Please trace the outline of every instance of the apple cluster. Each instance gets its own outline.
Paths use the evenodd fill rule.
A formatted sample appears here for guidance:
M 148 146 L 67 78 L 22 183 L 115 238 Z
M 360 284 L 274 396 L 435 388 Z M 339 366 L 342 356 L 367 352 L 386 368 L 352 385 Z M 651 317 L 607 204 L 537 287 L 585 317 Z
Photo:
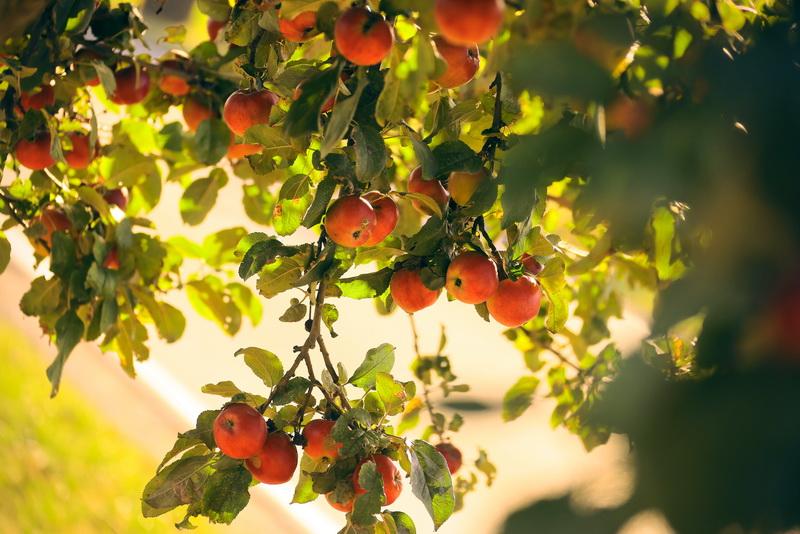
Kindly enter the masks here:
M 234 402 L 227 405 L 216 418 L 213 424 L 213 434 L 216 445 L 222 453 L 231 458 L 244 461 L 244 465 L 256 479 L 265 484 L 283 484 L 291 479 L 298 466 L 298 452 L 293 439 L 285 432 L 270 429 L 269 424 L 257 410 L 247 404 Z M 326 495 L 327 500 L 334 509 L 344 512 L 352 512 L 355 497 L 367 492 L 359 483 L 360 468 L 367 462 L 374 462 L 383 482 L 384 504 L 389 506 L 399 497 L 403 486 L 401 473 L 392 459 L 383 454 L 373 454 L 358 461 L 351 477 L 352 489 L 350 498 L 342 503 L 332 492 Z M 335 421 L 328 419 L 316 419 L 307 423 L 303 429 L 301 440 L 305 454 L 313 460 L 325 460 L 332 463 L 337 460 L 342 444 L 335 441 L 332 436 Z M 450 472 L 454 473 L 461 467 L 462 459 L 461 453 L 452 443 L 441 443 L 436 448 L 444 457 Z

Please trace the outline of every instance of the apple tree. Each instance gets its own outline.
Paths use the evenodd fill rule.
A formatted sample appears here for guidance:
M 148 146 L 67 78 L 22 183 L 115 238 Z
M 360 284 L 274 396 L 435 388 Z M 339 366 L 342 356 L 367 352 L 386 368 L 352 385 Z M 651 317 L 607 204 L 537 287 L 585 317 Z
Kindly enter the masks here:
M 327 349 L 326 339 L 336 336 L 340 299 L 373 299 L 378 313 L 408 313 L 417 340 L 413 314 L 447 296 L 450 306 L 471 306 L 481 318 L 506 326 L 505 339 L 521 352 L 524 371 L 502 397 L 504 420 L 522 415 L 536 396 L 553 399 L 552 425 L 568 428 L 591 450 L 617 431 L 630 435 L 646 473 L 630 504 L 600 519 L 616 526 L 645 506 L 661 508 L 676 525 L 687 526 L 669 491 L 686 482 L 674 473 L 647 471 L 669 439 L 637 424 L 624 399 L 646 399 L 636 380 L 675 394 L 730 378 L 750 383 L 739 367 L 752 354 L 797 352 L 796 182 L 797 152 L 772 121 L 782 113 L 786 124 L 798 123 L 797 90 L 776 90 L 767 80 L 797 89 L 796 6 L 776 0 L 742 4 L 729 0 L 558 2 L 546 0 L 197 0 L 207 20 L 208 40 L 185 48 L 186 28 L 172 25 L 155 38 L 174 48 L 159 58 L 150 54 L 146 24 L 132 4 L 99 0 L 43 0 L 3 4 L 0 154 L 5 164 L 0 193 L 3 232 L 23 232 L 50 272 L 33 280 L 19 307 L 36 318 L 57 352 L 46 373 L 55 395 L 70 354 L 81 340 L 96 342 L 133 377 L 153 335 L 172 343 L 182 337 L 186 319 L 164 296 L 183 291 L 199 314 L 234 337 L 245 320 L 297 322 L 298 340 L 292 354 L 274 354 L 269 347 L 231 347 L 265 386 L 259 391 L 244 391 L 223 377 L 203 391 L 223 398 L 218 409 L 198 414 L 196 427 L 180 434 L 141 496 L 146 517 L 185 506 L 184 529 L 198 516 L 229 524 L 247 504 L 253 483 L 284 484 L 299 472 L 293 503 L 323 498 L 343 513 L 344 533 L 415 532 L 414 519 L 390 506 L 403 490 L 422 499 L 436 529 L 464 504 L 466 493 L 496 476 L 486 451 L 465 465 L 455 437 L 466 417 L 444 414 L 431 399 L 464 393 L 470 386 L 457 380 L 459 354 L 447 355 L 444 331 L 435 354 L 418 352 L 410 370 L 395 369 L 392 341 L 366 348 L 362 365 L 347 371 Z M 205 222 L 223 188 L 240 187 L 249 227 L 222 228 L 198 242 L 177 235 L 164 240 L 148 215 L 158 203 L 165 183 L 181 186 L 180 217 L 189 227 Z M 652 331 L 635 357 L 624 358 L 612 340 L 609 322 L 636 306 L 652 320 Z M 507 530 L 545 523 L 567 503 L 561 500 L 511 517 Z M 291 293 L 290 307 L 279 317 L 264 317 L 260 299 Z M 766 276 L 744 284 L 738 259 L 757 257 Z M 746 308 L 777 310 L 764 325 L 743 322 Z M 687 410 L 657 404 L 660 421 L 678 420 Z M 0 232 L 0 269 L 5 269 L 13 251 Z M 725 524 L 752 519 L 736 512 L 732 493 Z M 775 238 L 784 235 L 782 254 L 770 255 Z M 790 299 L 763 300 L 785 286 Z M 303 244 L 295 238 L 309 230 L 316 238 Z M 746 84 L 755 84 L 764 94 L 755 100 Z M 760 358 L 777 366 L 792 358 Z M 759 64 L 773 77 L 758 77 Z

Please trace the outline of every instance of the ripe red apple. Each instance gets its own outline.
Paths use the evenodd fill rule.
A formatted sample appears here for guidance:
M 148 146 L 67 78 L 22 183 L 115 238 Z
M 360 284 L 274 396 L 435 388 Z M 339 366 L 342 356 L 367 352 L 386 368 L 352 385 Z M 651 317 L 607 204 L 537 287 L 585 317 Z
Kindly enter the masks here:
M 225 25 L 227 21 L 220 21 L 208 18 L 207 22 L 206 27 L 210 42 L 211 41 L 215 41 L 217 38 L 220 31 Z
M 446 276 L 446 287 L 449 293 L 459 301 L 469 304 L 477 304 L 485 301 L 498 290 L 499 281 L 497 268 L 495 262 L 482 253 L 474 251 L 468 251 L 457 256 L 449 265 Z
M 354 497 L 348 501 L 343 503 L 337 502 L 334 498 L 333 492 L 326 494 L 326 499 L 331 506 L 338 511 L 347 513 L 352 511 L 354 504 Z
M 478 70 L 480 63 L 480 57 L 478 47 L 474 44 L 470 46 L 455 45 L 449 42 L 443 37 L 437 35 L 432 39 L 439 54 L 446 63 L 446 68 L 443 74 L 434 80 L 439 86 L 446 88 L 454 88 L 462 85 L 473 79 Z
M 539 312 L 541 300 L 541 289 L 533 279 L 527 276 L 523 276 L 514 281 L 507 279 L 501 281 L 495 293 L 488 299 L 487 304 L 490 315 L 501 324 L 511 328 L 518 327 L 535 317 Z
M 359 481 L 360 470 L 364 463 L 370 460 L 375 462 L 377 470 L 383 481 L 385 500 L 384 505 L 391 505 L 398 497 L 402 490 L 402 478 L 400 472 L 394 463 L 388 456 L 377 454 L 359 463 L 353 475 L 354 491 L 357 496 L 368 492 L 360 486 Z
M 195 132 L 203 120 L 211 119 L 214 113 L 210 105 L 208 105 L 196 97 L 190 96 L 184 101 L 182 113 L 185 122 L 190 131 Z
M 525 270 L 530 274 L 534 276 L 538 275 L 543 270 L 544 266 L 532 256 L 527 253 L 524 253 L 519 260 L 522 264 Z
M 120 266 L 120 261 L 117 247 L 113 247 L 108 250 L 105 258 L 103 263 L 103 267 L 110 270 L 119 270 Z
M 295 472 L 298 462 L 298 453 L 290 437 L 285 432 L 272 432 L 267 436 L 260 453 L 245 461 L 246 466 L 256 479 L 265 484 L 281 484 L 290 480 Z
M 640 137 L 651 126 L 653 112 L 648 104 L 642 100 L 635 100 L 625 95 L 621 95 L 612 101 L 605 110 L 606 126 L 609 131 L 613 131 L 618 130 L 622 131 L 627 138 L 632 139 Z
M 268 123 L 272 107 L 278 103 L 279 97 L 274 93 L 268 90 L 237 90 L 228 97 L 223 109 L 223 118 L 231 131 L 238 135 L 243 135 L 252 125 Z
M 502 25 L 505 6 L 504 0 L 435 0 L 434 15 L 442 35 L 449 41 L 454 44 L 469 46 L 483 43 L 496 35 Z
M 54 88 L 49 85 L 41 85 L 38 89 L 31 92 L 22 92 L 20 99 L 20 105 L 24 111 L 31 110 L 31 109 L 38 110 L 51 106 L 55 103 L 55 95 Z
M 470 201 L 482 182 L 489 179 L 489 175 L 482 169 L 475 173 L 457 171 L 451 173 L 448 179 L 448 190 L 450 195 L 457 204 L 461 206 L 466 206 Z
M 372 232 L 376 226 L 377 222 L 376 214 L 369 202 L 356 195 L 338 198 L 328 209 L 325 219 L 325 228 L 329 237 L 336 243 L 345 247 L 352 248 L 363 246 L 370 238 Z
M 122 189 L 109 189 L 103 196 L 107 203 L 111 205 L 115 205 L 121 209 L 121 210 L 125 211 L 128 201 L 127 197 L 125 193 Z
M 445 208 L 449 199 L 449 193 L 438 180 L 424 180 L 421 167 L 417 167 L 412 172 L 408 180 L 407 188 L 409 192 L 423 194 L 431 198 L 443 209 Z M 429 207 L 416 200 L 412 200 L 412 206 L 423 214 L 432 215 L 433 213 Z
M 378 244 L 388 237 L 394 229 L 399 219 L 399 210 L 396 204 L 391 198 L 376 191 L 372 191 L 365 194 L 363 198 L 369 202 L 375 212 L 376 218 L 376 225 L 372 230 L 370 238 L 365 242 L 363 246 L 374 246 Z
M 440 443 L 434 447 L 438 452 L 443 455 L 447 464 L 450 473 L 454 474 L 459 470 L 462 465 L 462 454 L 460 450 L 450 443 Z
M 240 159 L 248 156 L 258 154 L 262 152 L 263 148 L 260 144 L 240 143 L 235 143 L 235 142 L 228 146 L 227 156 L 229 159 L 234 160 Z
M 110 96 L 111 101 L 120 105 L 128 105 L 135 104 L 143 100 L 148 94 L 150 87 L 150 77 L 145 67 L 137 70 L 134 66 L 129 66 L 115 72 L 116 88 L 114 94 Z
M 38 134 L 33 140 L 23 139 L 19 140 L 15 147 L 15 157 L 20 164 L 32 170 L 40 170 L 51 166 L 56 162 L 50 154 L 51 138 L 50 133 L 45 132 Z
M 188 82 L 185 71 L 185 66 L 182 61 L 174 60 L 166 60 L 161 62 L 162 73 L 159 79 L 158 85 L 162 92 L 174 96 L 183 96 L 189 93 L 191 87 Z
M 296 42 L 303 42 L 309 39 L 316 28 L 316 12 L 312 11 L 303 11 L 290 20 L 281 18 L 279 21 L 279 30 L 287 41 Z
M 69 138 L 72 144 L 72 149 L 64 154 L 65 159 L 68 165 L 75 169 L 85 169 L 91 163 L 97 151 L 89 147 L 90 136 L 77 132 L 69 134 Z
M 434 304 L 438 298 L 441 290 L 431 290 L 425 286 L 418 270 L 402 269 L 394 273 L 390 281 L 390 289 L 393 300 L 399 307 L 408 313 L 413 313 L 428 307 Z
M 247 404 L 239 403 L 232 403 L 225 407 L 216 418 L 213 425 L 213 433 L 216 444 L 225 455 L 237 459 L 245 459 L 255 456 L 261 451 L 267 437 L 267 427 L 263 416 L 256 410 Z
M 342 444 L 334 441 L 331 435 L 335 422 L 327 419 L 318 419 L 309 422 L 304 428 L 303 433 L 307 443 L 304 449 L 306 454 L 313 459 L 319 459 L 324 457 L 334 461 L 338 457 Z
M 347 60 L 356 65 L 363 66 L 370 66 L 381 62 L 389 53 L 394 41 L 394 32 L 392 28 L 381 15 L 362 7 L 351 7 L 340 16 L 335 25 L 334 34 L 337 49 Z

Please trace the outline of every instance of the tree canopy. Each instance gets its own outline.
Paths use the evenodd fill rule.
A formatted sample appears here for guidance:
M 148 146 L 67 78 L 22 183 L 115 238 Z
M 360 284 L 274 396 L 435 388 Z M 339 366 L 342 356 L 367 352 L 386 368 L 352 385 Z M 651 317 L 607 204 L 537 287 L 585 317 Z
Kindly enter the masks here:
M 197 0 L 208 21 L 208 40 L 186 49 L 186 28 L 171 25 L 157 39 L 175 48 L 159 58 L 149 53 L 146 23 L 133 5 L 103 0 L 44 0 L 3 4 L 0 156 L 5 160 L 0 196 L 4 232 L 22 230 L 50 272 L 35 279 L 19 306 L 54 340 L 56 356 L 47 373 L 55 396 L 69 355 L 81 340 L 94 341 L 133 377 L 153 335 L 172 343 L 183 335 L 186 318 L 164 296 L 183 291 L 199 314 L 234 337 L 244 322 L 298 322 L 295 354 L 275 354 L 266 347 L 231 348 L 264 384 L 263 391 L 243 391 L 223 376 L 203 392 L 222 397 L 220 409 L 199 413 L 195 428 L 181 434 L 141 496 L 145 517 L 186 505 L 185 529 L 196 515 L 227 524 L 247 505 L 251 483 L 286 481 L 270 461 L 301 471 L 293 502 L 306 503 L 323 495 L 346 514 L 344 532 L 416 532 L 409 515 L 389 509 L 402 470 L 437 528 L 464 504 L 465 494 L 496 476 L 487 452 L 462 470 L 455 436 L 467 416 L 445 413 L 430 399 L 433 391 L 447 398 L 470 389 L 457 379 L 459 354 L 447 355 L 444 331 L 436 354 L 418 353 L 410 373 L 395 369 L 392 340 L 369 349 L 357 370 L 346 370 L 326 348 L 325 338 L 336 337 L 339 299 L 373 299 L 378 314 L 416 312 L 447 293 L 453 306 L 473 306 L 480 318 L 504 324 L 527 369 L 503 395 L 503 419 L 516 419 L 540 396 L 554 400 L 551 424 L 569 429 L 591 450 L 618 432 L 630 437 L 637 469 L 636 485 L 628 503 L 590 515 L 573 512 L 568 497 L 536 504 L 509 517 L 505 532 L 614 531 L 640 510 L 659 509 L 679 532 L 712 532 L 731 526 L 775 532 L 798 524 L 798 357 L 800 353 L 799 186 L 795 134 L 800 126 L 797 9 L 793 2 L 715 0 L 564 2 L 545 0 L 235 0 Z M 198 242 L 182 237 L 161 238 L 150 216 L 167 182 L 181 185 L 180 219 L 192 227 L 206 220 L 223 188 L 239 188 L 250 227 L 222 228 Z M 635 354 L 623 356 L 612 341 L 609 324 L 635 306 L 651 320 L 651 332 Z M 239 456 L 225 440 L 254 419 L 258 446 Z M 279 317 L 263 317 L 261 300 L 291 292 L 290 307 Z M 12 247 L 0 232 L 0 271 L 8 266 Z M 303 228 L 314 232 L 314 240 L 299 243 Z

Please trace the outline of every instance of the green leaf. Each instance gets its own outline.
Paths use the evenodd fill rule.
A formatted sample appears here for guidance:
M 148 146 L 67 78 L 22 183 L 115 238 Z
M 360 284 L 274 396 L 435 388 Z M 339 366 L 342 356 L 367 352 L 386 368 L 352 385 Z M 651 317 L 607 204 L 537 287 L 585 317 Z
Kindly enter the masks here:
M 380 372 L 376 374 L 375 387 L 388 415 L 396 415 L 401 412 L 407 399 L 406 393 L 403 384 L 395 380 L 390 373 Z
M 225 294 L 225 289 L 220 280 L 212 276 L 208 276 L 201 280 L 193 280 L 186 284 L 186 294 L 191 304 L 200 315 L 218 324 L 227 334 L 232 335 L 238 331 L 241 325 L 241 312 L 234 302 Z
M 375 386 L 377 374 L 381 372 L 390 372 L 394 364 L 395 358 L 395 348 L 389 344 L 383 344 L 368 351 L 364 361 L 358 367 L 350 378 L 349 383 L 366 390 Z
M 565 326 L 569 313 L 569 304 L 571 297 L 569 290 L 565 286 L 566 282 L 565 275 L 565 264 L 563 258 L 557 257 L 547 263 L 542 271 L 537 278 L 549 302 L 548 312 L 545 324 L 548 329 L 553 332 L 559 332 Z
M 285 125 L 286 134 L 292 137 L 297 137 L 318 131 L 321 109 L 335 89 L 339 78 L 339 69 L 333 68 L 324 71 L 304 80 L 300 96 L 292 103 L 286 116 Z
M 140 302 L 147 310 L 155 326 L 160 337 L 169 343 L 177 341 L 182 335 L 185 329 L 186 321 L 181 311 L 169 304 L 156 301 L 153 295 L 144 290 L 140 290 L 134 289 L 135 293 Z
M 321 314 L 321 318 L 323 322 L 328 329 L 332 337 L 337 337 L 337 333 L 333 330 L 333 326 L 339 318 L 339 312 L 335 305 L 329 303 L 325 303 Z
M 178 460 L 165 468 L 146 484 L 142 496 L 142 510 L 144 517 L 154 517 L 162 514 L 176 507 L 198 501 L 203 494 L 204 487 L 212 471 L 211 464 L 214 458 L 210 455 L 192 456 Z
M 218 162 L 226 155 L 231 139 L 231 133 L 227 126 L 221 119 L 211 118 L 201 122 L 197 129 L 192 146 L 195 159 L 199 162 L 212 165 Z
M 273 216 L 272 223 L 275 230 L 279 235 L 284 236 L 292 234 L 300 227 L 306 212 L 311 202 L 310 195 L 306 195 L 299 198 L 291 199 L 282 199 L 277 202 L 273 210 Z
M 201 387 L 201 392 L 208 394 L 231 398 L 236 395 L 244 393 L 243 391 L 236 386 L 232 381 L 222 381 L 215 384 L 207 384 Z
M 211 171 L 209 177 L 196 180 L 185 190 L 180 200 L 179 205 L 181 216 L 184 222 L 191 225 L 198 225 L 204 220 L 216 203 L 219 190 L 227 184 L 228 178 L 224 170 L 216 168 Z
M 2 274 L 10 263 L 11 253 L 11 246 L 4 233 L 0 231 L 0 274 Z
M 288 309 L 279 317 L 279 321 L 284 322 L 297 322 L 302 320 L 305 318 L 308 309 L 306 304 L 302 303 L 297 298 L 292 298 Z
M 239 276 L 245 281 L 262 270 L 264 266 L 270 263 L 276 258 L 282 256 L 293 256 L 300 251 L 297 247 L 283 245 L 277 238 L 269 238 L 265 234 L 261 234 L 263 240 L 256 241 L 253 245 L 248 248 L 239 267 Z
M 267 387 L 272 387 L 279 382 L 284 372 L 282 364 L 279 358 L 272 352 L 262 349 L 254 347 L 249 347 L 237 350 L 235 356 L 243 355 L 245 362 L 255 375 L 260 378 Z
M 436 159 L 429 145 L 422 140 L 418 134 L 409 128 L 406 128 L 411 141 L 415 156 L 421 167 L 422 171 L 422 175 L 424 179 L 429 180 L 435 178 L 437 166 Z
M 156 471 L 158 472 L 171 460 L 182 452 L 199 444 L 204 444 L 210 452 L 215 446 L 212 427 L 213 423 L 220 411 L 221 410 L 207 410 L 200 413 L 197 418 L 195 428 L 179 435 L 172 449 L 163 458 Z
M 295 258 L 280 258 L 275 261 L 267 265 L 262 269 L 256 286 L 262 296 L 267 298 L 271 298 L 282 292 L 292 288 L 296 282 L 301 277 L 303 270 L 303 264 Z
M 237 464 L 235 468 L 217 471 L 207 479 L 203 493 L 201 507 L 203 515 L 207 516 L 212 523 L 219 523 L 230 524 L 249 502 L 250 496 L 248 491 L 252 476 L 243 464 Z
M 368 126 L 356 125 L 353 129 L 352 135 L 354 143 L 356 166 L 356 175 L 358 180 L 362 182 L 370 182 L 382 172 L 386 165 L 386 147 L 381 133 L 378 129 Z
M 61 301 L 62 285 L 60 279 L 53 277 L 47 280 L 44 276 L 34 279 L 29 290 L 22 297 L 20 303 L 20 309 L 25 315 L 32 316 L 41 316 L 55 311 L 61 306 Z
M 303 174 L 296 174 L 284 182 L 279 193 L 279 199 L 297 199 L 306 196 L 309 191 L 310 181 L 310 177 Z
M 375 298 L 385 293 L 389 286 L 393 272 L 391 268 L 385 268 L 375 272 L 357 276 L 350 278 L 343 278 L 336 282 L 336 285 L 341 291 L 342 296 L 353 299 Z
M 451 476 L 444 458 L 433 446 L 423 440 L 415 440 L 411 446 L 411 482 L 413 494 L 422 501 L 433 521 L 435 531 L 451 516 L 455 509 L 455 498 Z
M 470 147 L 463 142 L 457 140 L 455 141 L 446 141 L 437 146 L 433 149 L 432 154 L 436 162 L 435 172 L 434 176 L 445 176 L 454 171 L 477 172 L 482 168 L 482 160 Z
M 328 175 L 318 184 L 314 198 L 302 221 L 302 225 L 307 228 L 311 228 L 320 223 L 322 218 L 326 211 L 329 203 L 332 197 L 336 187 L 336 181 Z
M 525 412 L 532 402 L 534 394 L 539 383 L 539 379 L 534 376 L 526 376 L 520 378 L 506 393 L 503 399 L 503 411 L 502 416 L 504 421 L 508 422 L 517 418 Z
M 63 232 L 54 232 L 52 236 L 51 258 L 50 267 L 51 271 L 63 279 L 68 279 L 71 271 L 77 267 L 75 241 Z
M 287 162 L 293 161 L 296 156 L 296 152 L 290 140 L 286 138 L 284 134 L 280 129 L 272 127 L 266 124 L 259 124 L 250 127 L 245 133 L 244 137 L 245 143 L 253 143 L 261 145 L 263 148 L 262 154 L 270 158 L 278 157 Z
M 660 280 L 668 281 L 679 278 L 685 273 L 685 265 L 680 259 L 672 261 L 676 227 L 675 215 L 668 209 L 664 207 L 659 207 L 654 210 L 650 223 L 653 243 L 652 250 L 653 262 L 655 266 Z
M 113 71 L 104 63 L 98 60 L 91 63 L 102 85 L 106 95 L 113 95 L 116 90 L 116 80 Z
M 394 532 L 397 534 L 416 534 L 416 530 L 415 525 L 411 517 L 407 513 L 396 511 L 382 513 L 384 520 L 388 522 L 391 521 L 394 527 Z
M 610 75 L 603 66 L 578 51 L 570 41 L 541 41 L 536 44 L 520 48 L 511 56 L 508 68 L 510 78 L 517 89 L 528 89 L 531 93 L 557 97 L 573 97 L 585 100 L 601 100 L 613 89 L 613 82 Z
M 228 18 L 231 10 L 228 0 L 198 0 L 197 5 L 199 10 L 210 18 L 217 21 L 226 21 Z
M 351 518 L 355 525 L 367 526 L 375 523 L 375 519 L 374 515 L 380 512 L 381 506 L 385 498 L 384 493 L 383 481 L 381 476 L 374 461 L 370 460 L 361 465 L 358 478 L 358 484 L 366 493 L 361 494 L 356 497 Z
M 501 183 L 506 187 L 502 197 L 503 217 L 503 228 L 515 222 L 522 222 L 530 216 L 537 198 L 536 191 L 545 188 L 556 181 L 562 180 L 567 174 L 585 155 L 593 145 L 594 141 L 589 133 L 562 122 L 538 135 L 524 137 L 507 152 L 501 171 Z
M 83 336 L 85 328 L 84 324 L 78 316 L 73 310 L 68 310 L 57 322 L 55 326 L 56 344 L 58 351 L 56 358 L 47 369 L 46 373 L 51 385 L 51 397 L 53 397 L 58 393 L 63 367 L 67 358 L 77 345 Z
M 310 474 L 320 472 L 320 467 L 324 469 L 324 465 L 323 461 L 315 460 L 304 454 L 300 460 L 299 475 L 298 483 L 295 489 L 291 503 L 303 504 L 316 500 L 319 494 L 314 491 L 313 487 L 314 479 Z
M 349 128 L 355 114 L 356 109 L 362 93 L 367 84 L 366 79 L 360 79 L 357 87 L 353 95 L 337 103 L 332 112 L 328 123 L 324 133 L 320 148 L 321 157 L 324 158 L 336 148 L 345 136 Z

